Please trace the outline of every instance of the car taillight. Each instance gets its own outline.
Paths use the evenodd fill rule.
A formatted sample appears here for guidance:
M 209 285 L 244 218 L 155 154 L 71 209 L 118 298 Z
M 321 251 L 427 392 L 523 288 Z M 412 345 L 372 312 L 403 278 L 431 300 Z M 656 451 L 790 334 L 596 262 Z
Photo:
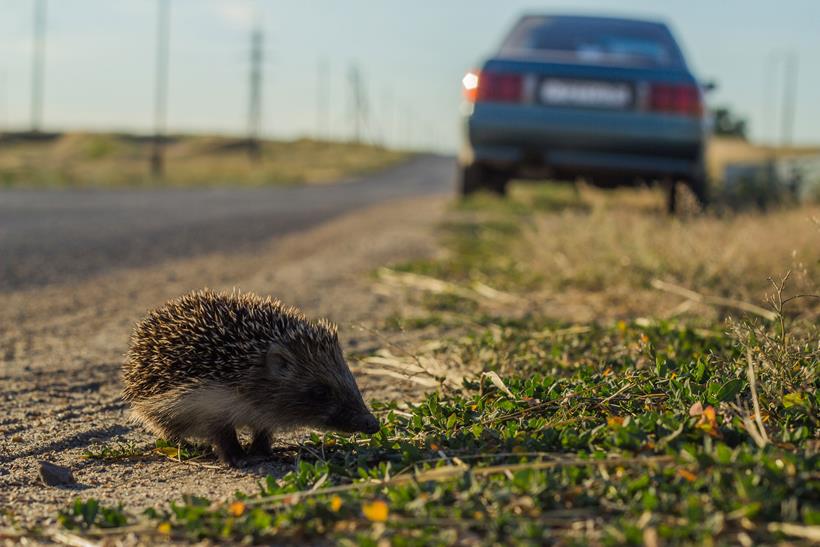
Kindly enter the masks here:
M 469 72 L 463 77 L 462 82 L 463 93 L 465 98 L 468 102 L 473 103 L 476 101 L 480 75 L 478 71 L 474 70 Z
M 650 91 L 650 97 L 649 104 L 652 111 L 657 112 L 691 116 L 700 116 L 702 113 L 702 104 L 700 92 L 696 86 L 689 84 L 670 84 L 662 83 L 660 84 L 652 84 Z
M 523 77 L 519 74 L 511 74 L 483 71 L 470 71 L 462 80 L 464 96 L 470 102 L 521 102 L 523 89 Z

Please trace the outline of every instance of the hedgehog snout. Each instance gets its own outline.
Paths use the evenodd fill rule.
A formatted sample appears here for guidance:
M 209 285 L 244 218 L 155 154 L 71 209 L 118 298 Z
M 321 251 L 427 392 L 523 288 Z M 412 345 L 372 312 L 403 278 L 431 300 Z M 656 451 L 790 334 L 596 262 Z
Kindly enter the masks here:
M 355 431 L 361 432 L 367 434 L 375 434 L 381 429 L 379 422 L 373 414 L 367 413 L 356 417 L 352 421 L 352 425 Z
M 353 413 L 341 412 L 330 417 L 324 424 L 324 426 L 337 431 L 349 433 L 354 433 L 359 432 L 369 434 L 374 434 L 380 430 L 380 424 L 373 414 L 366 409 L 362 411 Z

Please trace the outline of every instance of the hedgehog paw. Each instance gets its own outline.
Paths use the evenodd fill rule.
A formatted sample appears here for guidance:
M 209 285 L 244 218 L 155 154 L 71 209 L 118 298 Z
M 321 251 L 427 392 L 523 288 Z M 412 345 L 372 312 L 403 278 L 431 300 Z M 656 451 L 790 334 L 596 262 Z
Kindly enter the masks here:
M 237 438 L 235 429 L 231 427 L 227 427 L 215 433 L 212 440 L 215 451 L 222 462 L 231 467 L 238 467 L 239 463 L 243 456 L 243 450 Z
M 271 441 L 269 433 L 266 431 L 256 431 L 254 435 L 252 442 L 248 450 L 248 456 L 253 457 L 265 458 L 266 459 L 273 456 L 273 452 L 271 446 Z

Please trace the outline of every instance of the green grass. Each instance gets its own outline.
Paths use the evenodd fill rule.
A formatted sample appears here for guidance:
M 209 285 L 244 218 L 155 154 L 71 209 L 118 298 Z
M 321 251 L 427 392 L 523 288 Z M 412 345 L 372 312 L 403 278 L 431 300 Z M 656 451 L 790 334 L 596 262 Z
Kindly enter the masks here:
M 750 340 L 717 332 L 704 332 L 669 322 L 646 326 L 622 323 L 577 334 L 543 337 L 545 332 L 561 332 L 565 326 L 522 320 L 475 330 L 446 350 L 498 372 L 512 396 L 480 377 L 466 380 L 461 388 L 433 394 L 414 406 L 389 403 L 374 405 L 384 422 L 381 432 L 371 438 L 316 435 L 295 449 L 292 472 L 279 480 L 269 477 L 256 493 L 238 494 L 235 502 L 215 505 L 206 499 L 186 498 L 136 516 L 115 508 L 98 509 L 92 518 L 82 502 L 60 513 L 63 526 L 92 534 L 99 528 L 137 524 L 146 533 L 165 533 L 177 539 L 252 539 L 260 542 L 323 539 L 371 544 L 384 537 L 399 545 L 447 544 L 472 538 L 488 543 L 560 541 L 567 542 L 641 543 L 648 533 L 670 541 L 701 542 L 714 537 L 734 543 L 742 533 L 757 543 L 789 538 L 779 531 L 786 522 L 804 531 L 820 523 L 818 457 L 816 448 L 817 380 L 799 375 L 775 390 L 762 373 L 757 379 L 761 409 L 770 440 L 761 448 L 747 431 L 751 394 L 744 346 Z M 794 341 L 790 365 L 806 373 L 817 364 L 818 352 L 809 340 Z M 755 359 L 755 368 L 775 356 L 763 353 Z
M 657 318 L 668 306 L 647 283 L 657 275 L 738 300 L 755 293 L 764 268 L 777 269 L 784 254 L 765 238 L 805 252 L 797 220 L 811 211 L 784 211 L 768 217 L 698 218 L 685 222 L 654 215 L 644 202 L 630 202 L 631 212 L 594 203 L 555 212 L 550 202 L 560 189 L 517 190 L 509 203 L 482 196 L 459 207 L 440 230 L 445 254 L 437 258 L 398 265 L 394 269 L 447 282 L 434 290 L 407 286 L 411 307 L 384 320 L 383 329 L 432 329 L 442 342 L 416 354 L 446 366 L 453 362 L 472 372 L 458 387 L 447 386 L 415 403 L 377 402 L 372 405 L 384 425 L 374 436 L 313 435 L 280 456 L 293 465 L 285 477 L 262 480 L 257 492 L 242 492 L 226 503 L 185 496 L 139 514 L 122 507 L 101 507 L 93 500 L 81 500 L 59 513 L 61 525 L 90 537 L 107 537 L 118 530 L 179 541 L 326 542 L 353 545 L 547 544 L 742 543 L 809 542 L 820 534 L 820 441 L 818 432 L 820 340 L 813 297 L 787 298 L 815 276 L 812 261 L 791 278 L 768 284 L 777 320 L 708 311 L 703 305 L 669 319 Z M 752 229 L 758 259 L 729 265 L 704 252 L 719 247 L 730 253 L 735 232 Z M 575 321 L 572 314 L 596 291 L 616 309 L 594 321 Z M 517 299 L 512 309 L 490 298 L 472 298 L 477 282 L 507 291 Z M 565 254 L 564 261 L 579 266 L 556 273 L 539 247 Z M 623 320 L 630 309 L 624 298 L 642 304 L 642 314 Z M 631 237 L 613 238 L 607 234 L 616 225 Z M 560 319 L 546 309 L 556 300 Z
M 196 186 L 261 186 L 268 185 L 330 182 L 384 168 L 406 158 L 407 154 L 374 146 L 304 139 L 293 141 L 262 141 L 260 161 L 251 161 L 241 140 L 224 137 L 194 136 L 174 136 L 165 147 L 165 172 L 161 178 L 152 177 L 150 170 L 151 142 L 131 135 L 75 133 L 67 133 L 53 140 L 33 141 L 0 141 L 0 187 L 52 188 L 99 187 L 107 188 L 159 186 L 187 187 Z

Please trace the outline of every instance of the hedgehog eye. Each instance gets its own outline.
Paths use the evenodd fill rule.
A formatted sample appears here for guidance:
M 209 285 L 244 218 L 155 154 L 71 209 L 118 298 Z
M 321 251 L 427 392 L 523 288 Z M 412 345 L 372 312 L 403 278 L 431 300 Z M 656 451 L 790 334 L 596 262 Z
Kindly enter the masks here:
M 329 387 L 323 384 L 316 384 L 311 387 L 310 392 L 310 396 L 315 400 L 319 401 L 323 401 L 329 399 L 331 393 Z

